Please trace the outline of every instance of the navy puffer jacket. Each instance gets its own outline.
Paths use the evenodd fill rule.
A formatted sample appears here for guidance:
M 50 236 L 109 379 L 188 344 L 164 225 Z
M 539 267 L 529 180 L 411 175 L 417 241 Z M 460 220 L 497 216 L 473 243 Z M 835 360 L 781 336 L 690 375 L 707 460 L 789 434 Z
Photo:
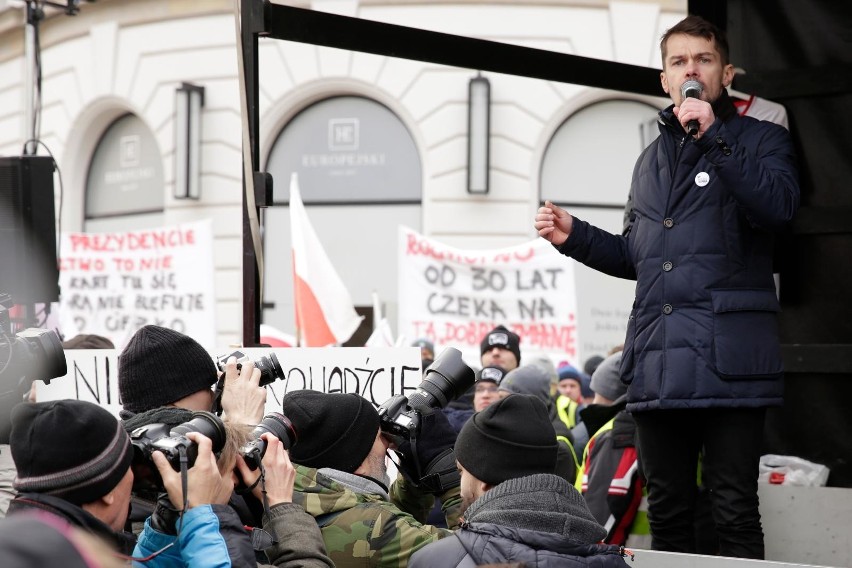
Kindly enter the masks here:
M 627 329 L 620 378 L 628 385 L 628 411 L 681 408 L 780 406 L 783 389 L 777 314 L 780 310 L 772 274 L 773 233 L 792 220 L 800 198 L 793 146 L 788 131 L 775 124 L 738 116 L 725 92 L 713 106 L 717 120 L 698 141 L 686 136 L 669 108 L 660 113 L 660 136 L 642 153 L 635 166 L 631 188 L 632 204 L 625 236 L 612 235 L 576 218 L 570 236 L 559 251 L 605 274 L 637 280 L 636 294 Z

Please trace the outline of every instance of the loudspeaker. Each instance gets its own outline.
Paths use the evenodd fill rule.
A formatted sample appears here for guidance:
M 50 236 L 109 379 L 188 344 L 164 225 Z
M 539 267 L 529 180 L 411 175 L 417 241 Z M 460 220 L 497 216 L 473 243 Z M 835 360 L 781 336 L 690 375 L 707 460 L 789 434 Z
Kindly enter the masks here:
M 57 258 L 53 177 L 54 163 L 52 158 L 35 156 L 0 157 L 0 291 L 11 295 L 15 304 L 47 303 L 57 301 L 59 296 L 59 275 Z

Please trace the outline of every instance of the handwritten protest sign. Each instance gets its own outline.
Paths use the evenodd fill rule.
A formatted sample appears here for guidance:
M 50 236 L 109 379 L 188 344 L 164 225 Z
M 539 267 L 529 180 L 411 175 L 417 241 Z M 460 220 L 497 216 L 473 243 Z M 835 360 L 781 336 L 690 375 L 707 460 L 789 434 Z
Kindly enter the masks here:
M 451 346 L 462 350 L 468 363 L 479 365 L 479 345 L 484 335 L 501 323 L 520 335 L 523 356 L 548 355 L 576 362 L 578 343 L 573 265 L 556 252 L 550 244 L 540 239 L 515 247 L 492 250 L 463 250 L 450 247 L 426 237 L 406 227 L 400 227 L 399 265 L 399 334 L 412 338 L 426 337 L 442 347 Z
M 61 300 L 60 309 L 63 334 L 68 338 L 83 332 L 107 336 L 120 348 L 136 330 L 147 324 L 156 324 L 189 334 L 207 348 L 215 344 L 214 298 L 213 289 L 212 223 L 208 220 L 168 227 L 122 233 L 62 233 L 60 271 Z
M 252 348 L 240 350 L 254 360 L 275 353 L 282 367 L 284 379 L 273 382 L 267 388 L 266 412 L 281 411 L 281 397 L 289 391 L 307 389 L 330 393 L 339 392 L 359 394 L 377 406 L 395 394 L 411 394 L 421 382 L 420 357 L 419 349 L 411 347 L 391 348 L 284 348 L 272 349 Z M 37 399 L 41 401 L 72 398 L 99 404 L 117 416 L 121 406 L 118 389 L 118 350 L 65 350 L 69 374 L 52 380 L 49 385 L 37 381 Z

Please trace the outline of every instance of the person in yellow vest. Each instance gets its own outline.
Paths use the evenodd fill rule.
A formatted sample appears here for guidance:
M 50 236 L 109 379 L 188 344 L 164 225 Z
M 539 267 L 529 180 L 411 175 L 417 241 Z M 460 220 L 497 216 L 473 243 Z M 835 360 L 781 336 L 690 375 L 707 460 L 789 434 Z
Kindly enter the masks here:
M 558 368 L 559 382 L 557 386 L 559 394 L 556 400 L 556 407 L 559 418 L 570 430 L 573 443 L 573 450 L 576 456 L 580 457 L 593 431 L 588 430 L 583 424 L 582 411 L 586 406 L 584 393 L 591 399 L 593 395 L 590 386 L 590 378 L 573 366 L 567 363 L 563 363 Z
M 575 485 L 583 494 L 594 517 L 607 531 L 606 543 L 642 548 L 650 548 L 650 533 L 647 517 L 647 503 L 636 444 L 635 423 L 630 414 L 625 411 L 627 386 L 620 381 L 619 370 L 622 353 L 618 352 L 607 357 L 597 368 L 591 378 L 591 387 L 595 393 L 594 402 L 583 410 L 584 425 L 593 433 L 583 453 L 581 473 Z

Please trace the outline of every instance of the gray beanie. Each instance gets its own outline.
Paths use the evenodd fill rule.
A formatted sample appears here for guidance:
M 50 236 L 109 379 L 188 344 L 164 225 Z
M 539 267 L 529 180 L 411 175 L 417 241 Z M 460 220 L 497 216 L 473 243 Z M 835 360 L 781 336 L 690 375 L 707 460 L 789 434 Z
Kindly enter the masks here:
M 615 401 L 627 392 L 627 386 L 620 380 L 620 367 L 622 356 L 622 352 L 618 352 L 609 356 L 602 361 L 596 369 L 591 379 L 591 387 L 594 392 L 610 400 Z
M 532 364 L 516 368 L 507 373 L 499 385 L 499 390 L 520 394 L 528 394 L 533 395 L 540 400 L 544 401 L 550 399 L 550 379 L 546 371 L 537 365 Z

